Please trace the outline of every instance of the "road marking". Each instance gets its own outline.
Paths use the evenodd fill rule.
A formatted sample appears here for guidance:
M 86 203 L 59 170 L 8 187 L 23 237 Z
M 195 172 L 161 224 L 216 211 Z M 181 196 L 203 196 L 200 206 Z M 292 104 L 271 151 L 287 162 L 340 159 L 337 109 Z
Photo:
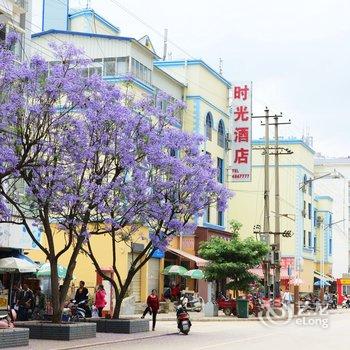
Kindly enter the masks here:
M 269 337 L 273 335 L 276 335 L 276 333 L 270 333 L 259 336 L 251 337 L 246 338 L 238 339 L 223 343 L 209 345 L 202 347 L 198 348 L 198 350 L 214 348 L 218 347 L 235 343 L 246 342 L 244 341 L 249 341 L 262 338 Z

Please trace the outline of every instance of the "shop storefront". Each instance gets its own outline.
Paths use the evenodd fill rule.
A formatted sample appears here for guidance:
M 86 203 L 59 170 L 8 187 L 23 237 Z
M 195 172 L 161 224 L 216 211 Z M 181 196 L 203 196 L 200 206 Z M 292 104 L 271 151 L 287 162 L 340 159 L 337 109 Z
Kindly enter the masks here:
M 347 295 L 350 295 L 350 275 L 346 275 L 341 278 L 336 280 L 337 291 L 338 297 L 338 304 L 342 304 Z

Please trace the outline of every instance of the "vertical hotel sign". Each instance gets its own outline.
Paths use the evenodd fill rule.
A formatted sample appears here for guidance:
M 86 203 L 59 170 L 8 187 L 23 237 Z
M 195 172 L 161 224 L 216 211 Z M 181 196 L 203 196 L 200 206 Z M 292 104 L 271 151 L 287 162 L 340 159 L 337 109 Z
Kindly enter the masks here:
M 232 143 L 232 171 L 231 175 L 234 182 L 251 182 L 251 176 L 252 150 L 251 148 L 252 132 L 252 122 L 251 118 L 252 110 L 252 87 L 251 83 L 241 83 L 243 84 L 234 83 L 233 86 L 232 112 L 233 118 Z

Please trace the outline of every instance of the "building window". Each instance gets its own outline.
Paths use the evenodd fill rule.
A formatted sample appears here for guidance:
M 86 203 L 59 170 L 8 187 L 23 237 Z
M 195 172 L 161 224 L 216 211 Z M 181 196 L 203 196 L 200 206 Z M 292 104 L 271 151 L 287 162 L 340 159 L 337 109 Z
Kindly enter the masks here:
M 223 183 L 224 181 L 224 164 L 223 159 L 222 159 L 218 157 L 217 160 L 217 179 L 219 183 Z
M 135 59 L 133 57 L 131 63 L 131 71 L 133 75 L 139 79 L 148 83 L 152 82 L 151 81 L 151 70 Z
M 312 195 L 312 180 L 310 177 L 308 187 L 308 192 L 311 197 Z
M 316 252 L 317 248 L 317 238 L 318 237 L 314 236 L 314 245 L 313 249 L 314 247 L 314 252 Z
M 212 139 L 212 134 L 213 120 L 212 115 L 209 111 L 206 116 L 206 135 L 207 139 L 211 141 Z
M 314 211 L 314 215 L 313 219 L 314 227 L 318 226 L 317 225 L 317 213 L 315 209 Z
M 107 76 L 115 76 L 116 74 L 116 58 L 105 58 L 104 61 L 104 75 Z
M 303 233 L 303 246 L 306 247 L 306 230 L 304 230 Z
M 312 217 L 312 208 L 311 203 L 308 203 L 308 217 L 311 221 Z
M 95 74 L 98 75 L 102 76 L 102 59 L 94 59 L 92 64 L 89 68 L 89 76 L 91 76 Z
M 329 238 L 329 255 L 332 255 L 332 238 Z
M 219 226 L 223 226 L 224 225 L 223 222 L 223 213 L 222 211 L 218 211 L 217 216 L 217 223 Z
M 312 247 L 312 235 L 310 231 L 308 233 L 308 246 L 309 248 Z
M 307 180 L 307 176 L 305 173 L 303 179 L 303 184 L 302 189 L 304 193 L 306 192 Z
M 118 57 L 117 60 L 117 74 L 120 75 L 125 75 L 129 70 L 129 66 L 128 68 L 129 62 L 129 57 Z
M 206 219 L 207 223 L 210 223 L 210 213 L 211 209 L 209 204 L 207 208 Z
M 218 145 L 223 148 L 225 147 L 225 129 L 224 122 L 221 120 L 220 119 L 218 126 Z
M 306 216 L 306 201 L 304 201 L 303 204 L 302 216 L 305 218 Z

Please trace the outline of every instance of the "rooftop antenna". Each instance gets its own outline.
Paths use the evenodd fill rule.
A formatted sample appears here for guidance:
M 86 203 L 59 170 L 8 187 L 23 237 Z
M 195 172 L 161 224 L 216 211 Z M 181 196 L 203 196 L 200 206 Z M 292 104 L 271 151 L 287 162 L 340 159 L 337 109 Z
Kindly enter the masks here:
M 223 75 L 223 62 L 222 58 L 219 58 L 219 74 L 222 75 Z
M 164 36 L 163 57 L 163 61 L 165 61 L 167 57 L 167 48 L 168 34 L 168 30 L 166 27 L 164 30 Z

